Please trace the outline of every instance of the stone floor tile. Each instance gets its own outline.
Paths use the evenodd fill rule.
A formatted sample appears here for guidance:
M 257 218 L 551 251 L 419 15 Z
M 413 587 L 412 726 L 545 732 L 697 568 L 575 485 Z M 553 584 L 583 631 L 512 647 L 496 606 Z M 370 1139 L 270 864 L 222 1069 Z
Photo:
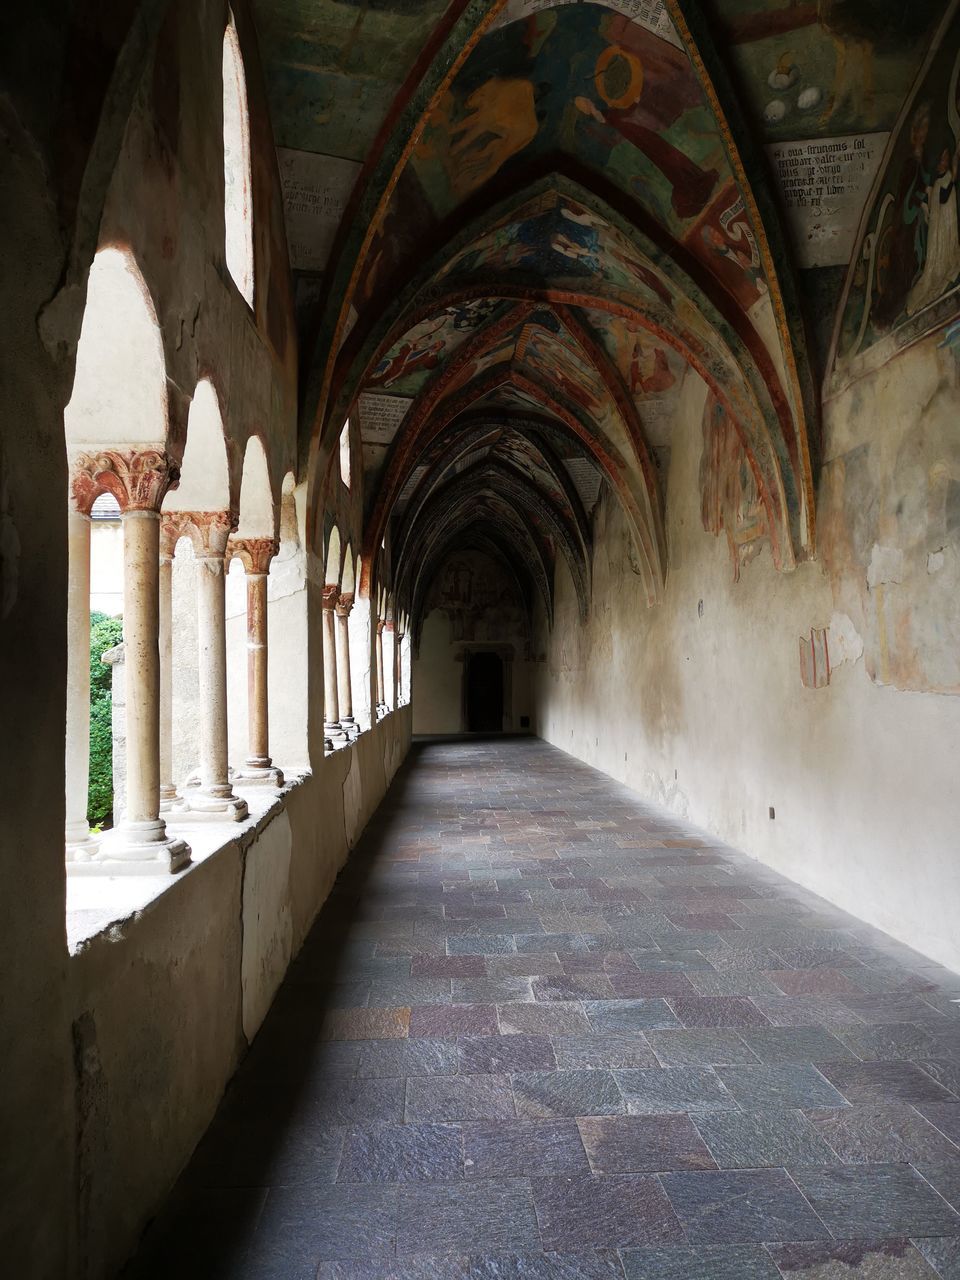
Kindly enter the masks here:
M 572 1254 L 545 1253 L 514 1255 L 493 1255 L 473 1256 L 467 1259 L 464 1280 L 623 1280 L 623 1274 L 618 1255 L 610 1250 L 594 1250 Z
M 554 1070 L 557 1065 L 554 1049 L 551 1040 L 545 1036 L 499 1035 L 490 1037 L 462 1038 L 458 1041 L 459 1069 L 461 1074 L 485 1073 L 490 1074 Z
M 658 1067 L 658 1059 L 649 1046 L 643 1033 L 615 1033 L 607 1035 L 564 1036 L 554 1039 L 553 1045 L 558 1067 L 562 1069 L 607 1069 L 637 1067 Z
M 458 1070 L 457 1046 L 450 1041 L 422 1039 L 365 1041 L 356 1074 L 361 1077 L 398 1077 L 410 1075 L 455 1075 Z
M 514 953 L 517 951 L 516 938 L 511 934 L 502 934 L 498 935 L 447 935 L 445 943 L 447 954 L 451 956 L 490 956 Z
M 454 1182 L 463 1176 L 463 1151 L 460 1127 L 456 1125 L 426 1124 L 408 1124 L 399 1126 L 381 1126 L 351 1129 L 347 1134 L 337 1179 L 338 1183 Z
M 523 954 L 486 957 L 487 975 L 493 979 L 516 977 L 529 977 L 533 978 L 545 975 L 560 975 L 564 970 L 556 952 L 534 952 Z
M 670 997 L 682 995 L 694 996 L 697 992 L 686 974 L 673 971 L 642 972 L 635 970 L 631 972 L 616 974 L 611 977 L 612 989 L 611 994 L 619 998 L 643 998 Z
M 960 1103 L 948 1102 L 925 1103 L 917 1103 L 917 1110 L 929 1121 L 956 1145 L 960 1146 Z
M 496 1124 L 467 1124 L 463 1126 L 464 1162 L 467 1178 L 506 1178 L 520 1176 L 589 1172 L 588 1161 L 576 1122 L 571 1119 L 549 1119 L 545 1120 L 522 1120 L 512 1125 Z
M 531 1002 L 535 999 L 532 979 L 528 977 L 509 977 L 496 979 L 480 978 L 454 979 L 452 983 L 454 1001 L 458 1003 L 473 1003 L 494 1004 L 512 1002 Z
M 678 1172 L 661 1175 L 661 1183 L 691 1244 L 741 1243 L 798 1240 L 814 1241 L 829 1239 L 829 1232 L 782 1168 L 745 1172 Z
M 698 1028 L 677 1030 L 652 1030 L 646 1033 L 646 1038 L 662 1067 L 704 1064 L 757 1064 L 757 1057 L 733 1029 Z
M 875 1164 L 790 1168 L 791 1175 L 819 1216 L 837 1238 L 877 1239 L 893 1236 L 914 1237 L 960 1235 L 960 1217 L 913 1168 L 906 1164 Z
M 374 1008 L 331 1010 L 324 1019 L 321 1035 L 326 1040 L 348 1040 L 402 1038 L 407 1036 L 411 1012 L 409 1008 L 398 1007 L 394 1008 Z
M 407 1124 L 470 1121 L 493 1119 L 510 1120 L 516 1116 L 510 1076 L 474 1074 L 454 1077 L 443 1076 L 409 1077 L 406 1083 L 406 1101 L 404 1119 Z
M 853 1054 L 830 1032 L 820 1026 L 789 1026 L 746 1029 L 742 1032 L 742 1038 L 762 1063 L 768 1065 L 825 1061 L 845 1059 L 855 1062 Z
M 511 1003 L 498 1005 L 499 1028 L 502 1035 L 513 1034 L 559 1036 L 588 1034 L 592 1029 L 581 1002 L 538 1002 L 533 1004 Z
M 936 1280 L 937 1274 L 924 1259 L 923 1254 L 908 1240 L 900 1238 L 877 1241 L 848 1241 L 830 1244 L 799 1244 L 769 1245 L 769 1252 L 784 1277 L 790 1280 Z
M 271 1190 L 259 1221 L 251 1257 L 251 1275 L 266 1274 L 275 1275 L 306 1276 L 315 1274 L 320 1262 L 329 1259 L 366 1259 L 388 1257 L 394 1253 L 396 1244 L 398 1189 L 394 1186 L 355 1185 L 325 1189 L 302 1187 Z
M 535 1178 L 532 1182 L 541 1235 L 545 1250 L 572 1251 L 588 1248 L 617 1248 L 634 1245 L 680 1243 L 683 1238 L 682 1230 L 657 1178 L 644 1175 L 571 1175 L 560 1177 Z
M 956 1101 L 955 1096 L 919 1066 L 909 1062 L 885 1061 L 860 1062 L 854 1061 L 817 1061 L 818 1070 L 852 1103 L 864 1103 L 888 1100 L 899 1100 L 913 1102 Z
M 768 1252 L 762 1246 L 738 1245 L 699 1248 L 695 1249 L 685 1246 L 657 1249 L 623 1249 L 621 1255 L 626 1280 L 781 1280 L 781 1275 Z
M 627 948 L 638 969 L 642 972 L 667 972 L 688 973 L 696 971 L 714 971 L 714 967 L 708 958 L 701 951 L 686 949 L 639 949 Z
M 615 993 L 614 986 L 607 974 L 600 972 L 585 973 L 538 977 L 533 984 L 534 997 L 539 1001 L 552 1002 L 576 1001 L 580 1000 L 613 998 Z
M 629 952 L 624 950 L 615 950 L 600 952 L 572 953 L 565 954 L 561 962 L 563 974 L 571 975 L 594 972 L 612 975 L 638 972 L 636 962 Z
M 825 995 L 851 993 L 856 993 L 859 989 L 856 983 L 843 971 L 827 967 L 815 969 L 795 969 L 766 971 L 765 976 L 769 980 L 786 995 Z
M 582 1117 L 577 1122 L 592 1171 L 597 1174 L 658 1172 L 670 1170 L 714 1169 L 717 1165 L 695 1126 L 686 1115 L 649 1116 L 612 1116 Z
M 398 1227 L 396 1245 L 397 1255 L 516 1251 L 523 1251 L 538 1247 L 539 1235 L 530 1184 L 527 1179 L 469 1180 L 450 1185 L 410 1184 L 400 1187 L 398 1195 Z
M 614 1071 L 614 1076 L 627 1103 L 629 1114 L 638 1115 L 679 1113 L 697 1111 L 738 1110 L 737 1103 L 715 1071 L 709 1067 L 678 1067 L 666 1069 L 627 1069 Z
M 289 1123 L 282 1107 L 270 1106 L 253 1118 L 242 1112 L 228 1121 L 222 1112 L 199 1145 L 188 1169 L 187 1180 L 192 1187 L 223 1188 L 261 1187 L 292 1185 L 305 1182 L 332 1183 L 336 1180 L 346 1131 L 345 1125 Z
M 397 1123 L 402 1122 L 404 1083 L 401 1079 L 352 1078 L 336 1077 L 326 1083 L 313 1102 L 313 1113 L 318 1123 L 335 1125 Z
M 718 997 L 676 996 L 669 999 L 670 1006 L 685 1027 L 716 1027 L 747 1028 L 767 1026 L 768 1021 L 748 997 Z
M 612 1073 L 602 1070 L 590 1069 L 519 1073 L 512 1077 L 517 1115 L 532 1118 L 595 1116 L 622 1114 L 625 1110 L 625 1103 Z
M 625 1032 L 659 1028 L 678 1027 L 682 1024 L 664 999 L 635 999 L 584 1001 L 584 1010 L 594 1031 L 601 1032 Z
M 936 1276 L 943 1280 L 960 1280 L 960 1238 L 948 1238 L 938 1239 L 918 1239 L 914 1241 L 915 1246 L 934 1270 Z
M 498 1031 L 496 1008 L 493 1004 L 466 1004 L 458 1004 L 414 1007 L 410 1011 L 409 1033 L 411 1038 L 454 1038 L 461 1035 L 483 1036 L 494 1034 Z
M 437 955 L 439 956 L 417 955 L 410 960 L 410 975 L 414 977 L 461 978 L 487 976 L 484 956 Z
M 724 972 L 692 971 L 686 976 L 696 994 L 709 997 L 724 996 L 733 996 L 778 995 L 778 990 L 761 971 L 743 969 Z
M 851 1051 L 864 1061 L 879 1060 L 899 1061 L 908 1059 L 937 1058 L 940 1045 L 937 1038 L 930 1030 L 918 1024 L 902 1023 L 866 1026 L 862 1024 L 837 1030 L 837 1036 Z
M 951 1092 L 955 1097 L 960 1098 L 960 1060 L 942 1059 L 933 1060 L 927 1059 L 919 1059 L 916 1064 L 940 1085 Z
M 794 1064 L 720 1067 L 716 1070 L 725 1086 L 743 1109 L 752 1110 L 771 1108 L 789 1109 L 793 1108 L 844 1107 L 848 1105 L 843 1096 L 809 1063 Z
M 452 1000 L 451 991 L 451 979 L 443 977 L 429 978 L 425 977 L 407 978 L 376 978 L 371 982 L 369 1002 L 371 1006 L 411 1006 L 433 1004 L 450 1004 Z
M 790 1164 L 838 1163 L 838 1155 L 824 1140 L 804 1113 L 798 1110 L 767 1110 L 758 1111 L 698 1113 L 692 1119 L 719 1166 L 724 1169 L 778 1167 Z
M 913 1162 L 918 1171 L 939 1193 L 953 1208 L 960 1212 L 960 1154 L 939 1159 L 935 1162 Z

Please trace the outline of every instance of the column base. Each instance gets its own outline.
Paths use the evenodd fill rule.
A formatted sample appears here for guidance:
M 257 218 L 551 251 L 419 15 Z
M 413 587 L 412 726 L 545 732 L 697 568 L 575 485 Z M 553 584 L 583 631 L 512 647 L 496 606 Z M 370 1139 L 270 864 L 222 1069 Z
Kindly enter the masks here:
M 184 807 L 176 813 L 177 823 L 204 822 L 240 822 L 246 820 L 249 815 L 249 809 L 246 801 L 231 794 L 225 795 L 211 795 L 201 787 L 191 787 L 181 798 Z
M 341 727 L 349 742 L 354 742 L 359 735 L 360 730 L 358 725 L 353 717 L 343 717 L 340 722 Z
M 271 764 L 260 764 L 253 762 L 248 762 L 234 773 L 232 780 L 243 787 L 264 785 L 280 788 L 284 783 L 284 777 L 282 771 Z
M 99 837 L 94 835 L 88 831 L 86 837 L 74 838 L 67 838 L 65 843 L 66 859 L 68 863 L 84 864 L 94 860 L 99 850 L 101 841 Z
M 181 838 L 166 835 L 164 823 L 160 820 L 125 824 L 107 833 L 99 840 L 96 856 L 81 862 L 67 862 L 68 874 L 155 875 L 166 872 L 174 873 L 187 866 L 191 860 L 190 846 Z
M 348 744 L 349 739 L 347 735 L 339 722 L 334 723 L 325 723 L 324 727 L 325 737 L 325 741 L 331 744 L 332 749 L 340 748 Z

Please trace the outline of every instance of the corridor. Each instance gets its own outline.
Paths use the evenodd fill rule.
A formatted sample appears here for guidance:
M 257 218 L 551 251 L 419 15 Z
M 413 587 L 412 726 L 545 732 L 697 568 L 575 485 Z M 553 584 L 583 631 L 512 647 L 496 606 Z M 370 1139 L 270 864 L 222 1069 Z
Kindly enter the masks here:
M 418 742 L 337 883 L 207 1135 L 126 1275 L 271 1280 L 707 1280 L 919 1280 L 960 1274 L 960 980 L 537 739 Z

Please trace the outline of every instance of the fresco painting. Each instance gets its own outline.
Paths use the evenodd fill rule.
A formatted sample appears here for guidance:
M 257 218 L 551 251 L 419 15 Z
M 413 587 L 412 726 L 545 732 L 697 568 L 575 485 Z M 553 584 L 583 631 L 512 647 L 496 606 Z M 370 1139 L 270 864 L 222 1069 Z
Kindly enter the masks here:
M 867 132 L 891 128 L 919 64 L 927 41 L 944 8 L 940 0 L 811 0 L 714 0 L 713 8 L 731 48 L 743 88 L 769 141 Z
M 412 164 L 438 217 L 498 175 L 511 162 L 565 150 L 649 207 L 664 224 L 678 230 L 701 215 L 717 188 L 732 179 L 714 119 L 687 54 L 622 14 L 585 4 L 541 11 L 488 35 L 473 53 L 427 125 Z
M 407 395 L 416 395 L 425 384 L 431 372 L 435 370 L 478 328 L 504 309 L 496 300 L 484 299 L 447 308 L 417 325 L 396 342 L 377 364 L 367 380 L 369 385 Z
M 960 224 L 956 186 L 960 159 L 960 12 L 956 9 L 901 118 L 861 231 L 860 243 L 852 265 L 837 337 L 837 363 L 832 381 L 835 388 L 848 376 L 877 365 L 901 348 L 954 319 L 960 305 Z
M 275 136 L 278 145 L 358 161 L 364 160 L 372 142 L 390 108 L 403 79 L 446 7 L 446 0 L 379 0 L 375 5 L 356 0 L 252 0 L 266 71 Z
M 755 476 L 735 425 L 723 406 L 713 395 L 708 395 L 702 420 L 703 442 L 700 469 L 701 515 L 704 530 L 717 536 L 726 535 L 735 581 L 739 580 L 742 569 L 759 554 L 767 534 L 766 518 Z

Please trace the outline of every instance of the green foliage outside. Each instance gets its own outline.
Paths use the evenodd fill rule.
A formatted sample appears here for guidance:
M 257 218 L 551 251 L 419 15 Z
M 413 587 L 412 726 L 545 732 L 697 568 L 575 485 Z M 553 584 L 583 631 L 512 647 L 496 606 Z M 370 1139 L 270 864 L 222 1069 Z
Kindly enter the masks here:
M 112 668 L 100 660 L 103 653 L 120 643 L 122 639 L 122 619 L 93 611 L 91 618 L 90 656 L 91 668 L 90 688 L 91 708 L 90 737 L 90 763 L 87 818 L 92 827 L 101 825 L 111 817 L 113 805 L 112 750 L 112 697 L 111 690 Z

